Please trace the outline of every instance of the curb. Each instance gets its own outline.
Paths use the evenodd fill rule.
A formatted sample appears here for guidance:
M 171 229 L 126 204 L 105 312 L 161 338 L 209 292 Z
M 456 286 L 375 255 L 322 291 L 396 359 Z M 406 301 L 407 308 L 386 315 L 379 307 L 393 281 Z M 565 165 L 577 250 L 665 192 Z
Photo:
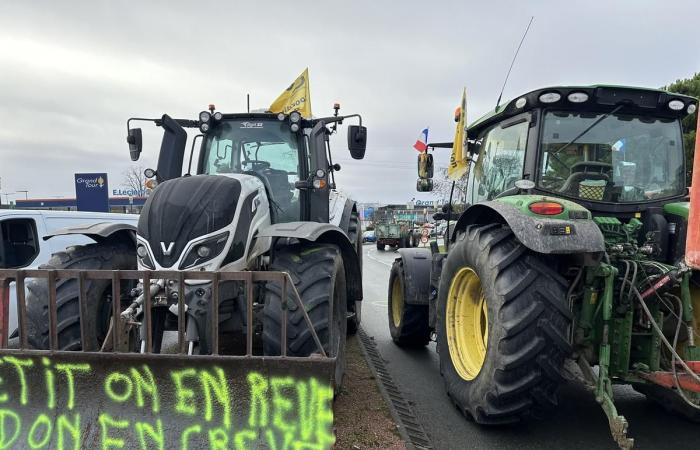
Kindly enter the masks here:
M 373 337 L 368 336 L 361 327 L 358 332 L 361 350 L 376 381 L 377 385 L 389 408 L 392 416 L 397 425 L 399 433 L 405 442 L 408 450 L 432 450 L 433 446 L 422 426 L 415 416 L 412 408 L 403 396 L 387 369 L 374 341 Z

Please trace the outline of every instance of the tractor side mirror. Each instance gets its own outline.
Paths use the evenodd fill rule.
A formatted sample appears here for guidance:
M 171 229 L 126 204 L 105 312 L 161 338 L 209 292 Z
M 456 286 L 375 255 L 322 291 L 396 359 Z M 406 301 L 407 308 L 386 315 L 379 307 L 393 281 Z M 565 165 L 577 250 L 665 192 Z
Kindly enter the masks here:
M 433 178 L 434 172 L 433 155 L 427 153 L 420 153 L 418 156 L 418 174 L 419 178 L 425 180 Z
M 433 180 L 431 179 L 418 179 L 417 182 L 416 188 L 418 192 L 428 192 L 432 191 L 434 186 L 433 184 Z
M 367 131 L 366 127 L 358 125 L 352 125 L 348 127 L 347 139 L 348 137 L 348 147 L 351 154 L 352 158 L 358 160 L 363 159 L 366 151 Z
M 142 151 L 142 130 L 139 128 L 134 128 L 128 130 L 127 142 L 129 146 L 130 157 L 132 161 L 138 161 L 139 158 Z

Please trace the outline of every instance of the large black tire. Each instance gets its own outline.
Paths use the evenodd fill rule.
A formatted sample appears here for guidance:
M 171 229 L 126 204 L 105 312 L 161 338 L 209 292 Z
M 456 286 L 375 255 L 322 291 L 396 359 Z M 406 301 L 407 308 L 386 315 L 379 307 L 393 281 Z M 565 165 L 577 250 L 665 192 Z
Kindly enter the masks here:
M 566 280 L 557 274 L 554 262 L 525 248 L 515 237 L 508 226 L 497 224 L 482 226 L 470 226 L 451 248 L 441 274 L 437 312 L 440 367 L 448 395 L 459 410 L 469 418 L 481 424 L 499 424 L 516 422 L 529 416 L 539 414 L 556 405 L 558 385 L 562 380 L 563 363 L 572 350 L 567 337 L 572 317 L 566 301 Z M 475 376 L 459 374 L 453 360 L 464 361 L 448 343 L 446 319 L 449 292 L 456 274 L 473 272 L 478 276 L 481 291 L 468 291 L 464 296 L 458 296 L 457 283 L 452 297 L 466 301 L 482 295 L 486 306 L 488 328 L 483 363 L 477 367 Z M 460 305 L 455 299 L 453 305 Z M 457 330 L 466 328 L 452 327 Z
M 331 357 L 336 357 L 335 382 L 337 390 L 341 386 L 345 365 L 345 350 L 347 327 L 347 296 L 345 272 L 341 253 L 337 246 L 329 244 L 296 244 L 277 250 L 270 267 L 270 271 L 281 271 L 289 274 L 299 294 L 300 298 L 327 355 Z M 264 311 L 263 336 L 263 353 L 268 356 L 276 356 L 281 354 L 281 335 L 282 311 L 281 306 L 282 286 L 278 283 L 269 282 L 266 287 Z M 287 356 L 307 357 L 319 351 L 304 317 L 303 312 L 294 300 L 292 287 L 288 285 Z M 333 308 L 333 317 L 331 321 L 331 304 Z
M 354 210 L 351 214 L 348 229 L 348 236 L 350 241 L 354 244 L 360 267 L 360 273 L 362 273 L 363 249 L 361 224 L 359 216 Z M 361 321 L 361 317 L 362 305 L 361 301 L 353 301 L 353 299 L 349 299 L 347 325 L 347 331 L 348 335 L 354 335 L 358 332 Z
M 385 250 L 385 246 L 384 244 L 380 244 L 378 241 L 376 245 L 378 251 L 383 251 Z
M 47 264 L 42 265 L 39 269 L 135 270 L 137 265 L 136 253 L 133 245 L 113 243 L 104 243 L 69 247 L 65 251 L 54 254 Z M 78 281 L 75 279 L 57 280 L 56 287 L 57 296 L 58 342 L 59 350 L 80 350 L 84 347 L 81 341 L 79 307 L 78 299 L 79 295 Z M 87 303 L 86 338 L 86 348 L 93 350 L 99 349 L 108 331 L 112 305 L 112 284 L 110 280 L 86 280 Z M 27 297 L 28 341 L 35 349 L 49 349 L 48 288 L 46 280 L 34 279 L 27 283 Z M 124 280 L 120 285 L 123 298 L 134 285 Z M 122 301 L 122 308 L 126 308 L 129 304 Z
M 398 258 L 394 261 L 390 272 L 388 294 L 388 319 L 390 331 L 393 342 L 400 346 L 412 346 L 419 347 L 427 345 L 430 340 L 429 317 L 428 305 L 413 305 L 405 303 L 405 275 L 402 258 Z

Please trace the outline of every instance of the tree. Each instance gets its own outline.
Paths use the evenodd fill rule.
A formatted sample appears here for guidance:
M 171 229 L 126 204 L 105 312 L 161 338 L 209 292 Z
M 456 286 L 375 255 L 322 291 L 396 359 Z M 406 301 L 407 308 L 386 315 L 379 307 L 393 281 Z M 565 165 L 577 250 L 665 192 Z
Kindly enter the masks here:
M 144 174 L 144 168 L 141 166 L 131 166 L 123 172 L 123 179 L 122 186 L 127 190 L 136 192 L 138 196 L 143 196 L 146 192 L 145 181 L 146 183 L 146 178 Z
M 446 202 L 449 200 L 453 180 L 448 177 L 448 170 L 446 167 L 438 169 L 438 174 L 433 180 L 434 186 L 432 191 L 433 195 Z M 464 175 L 456 181 L 453 196 L 453 203 L 461 203 L 466 201 L 466 194 L 468 182 L 468 170 Z
M 682 122 L 684 132 L 683 139 L 686 152 L 687 170 L 687 182 L 690 183 L 692 176 L 692 167 L 696 135 L 697 117 L 698 111 L 684 118 Z M 697 98 L 700 97 L 700 73 L 696 73 L 690 78 L 677 80 L 669 85 L 662 88 L 667 91 L 690 96 Z

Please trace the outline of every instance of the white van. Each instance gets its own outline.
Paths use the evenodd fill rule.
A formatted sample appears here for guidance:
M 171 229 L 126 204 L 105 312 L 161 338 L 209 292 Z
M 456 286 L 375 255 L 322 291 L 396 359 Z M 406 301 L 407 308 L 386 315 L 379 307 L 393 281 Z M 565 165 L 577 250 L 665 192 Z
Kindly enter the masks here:
M 47 240 L 43 238 L 68 227 L 85 226 L 101 223 L 129 224 L 136 227 L 139 215 L 125 214 L 59 211 L 25 210 L 0 210 L 0 269 L 35 269 L 40 265 L 48 262 L 53 253 L 65 250 L 69 246 L 90 244 L 96 242 L 87 236 L 78 234 L 57 235 Z M 17 307 L 15 285 L 11 282 L 9 294 L 0 295 L 0 301 L 5 302 L 9 301 L 8 328 L 11 335 L 17 327 Z

